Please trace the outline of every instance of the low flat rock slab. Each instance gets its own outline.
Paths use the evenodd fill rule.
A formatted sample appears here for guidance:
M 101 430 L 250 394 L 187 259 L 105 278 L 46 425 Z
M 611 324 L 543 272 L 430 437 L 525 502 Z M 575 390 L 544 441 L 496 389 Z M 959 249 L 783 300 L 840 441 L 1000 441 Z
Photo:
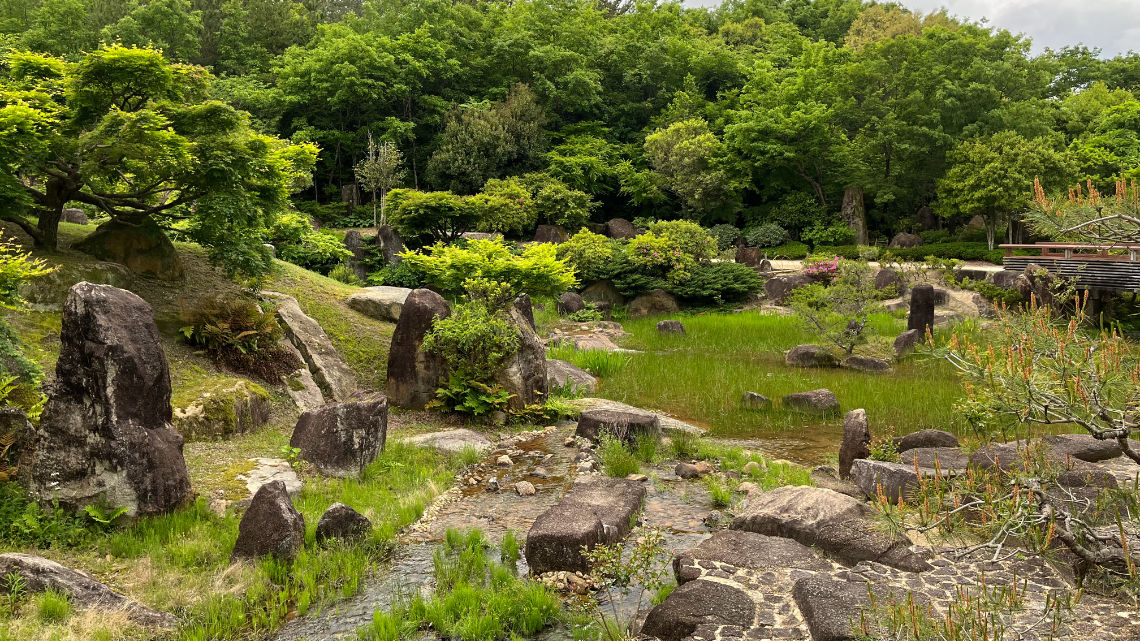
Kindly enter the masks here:
M 708 580 L 694 580 L 677 587 L 665 600 L 650 611 L 641 629 L 641 634 L 658 638 L 664 641 L 680 641 L 694 634 L 700 626 L 733 626 L 747 630 L 752 628 L 755 617 L 755 604 L 748 594 L 734 586 Z
M 793 539 L 805 545 L 815 546 L 848 563 L 870 560 L 913 572 L 925 571 L 931 566 L 922 558 L 910 551 L 910 540 L 886 533 L 877 528 L 874 519 L 873 509 L 857 499 L 824 488 L 787 486 L 768 491 L 750 499 L 742 506 L 732 524 L 731 529 Z
M 126 609 L 129 618 L 137 624 L 149 627 L 172 628 L 178 620 L 171 614 L 154 610 L 136 602 L 84 574 L 43 557 L 20 553 L 0 554 L 0 577 L 19 576 L 24 580 L 24 590 L 29 593 L 39 593 L 50 589 L 68 595 L 77 606 L 111 609 Z
M 600 398 L 588 397 L 570 401 L 571 405 L 580 410 L 599 409 L 638 413 L 653 413 L 658 417 L 662 431 L 668 436 L 672 433 L 685 433 L 700 437 L 707 432 L 704 428 L 673 418 L 661 413 L 649 411 L 616 401 Z
M 953 434 L 945 431 L 932 429 L 922 429 L 893 439 L 900 453 L 917 448 L 930 448 L 934 447 L 951 448 L 957 448 L 960 444 L 958 438 Z
M 707 570 L 720 566 L 757 571 L 792 568 L 815 571 L 831 571 L 834 566 L 810 548 L 794 540 L 737 530 L 724 530 L 717 533 L 694 548 L 675 555 L 673 565 L 678 584 L 683 584 L 698 578 Z
M 398 439 L 403 442 L 422 447 L 430 447 L 446 454 L 457 454 L 468 448 L 472 448 L 482 454 L 492 450 L 494 445 L 488 437 L 480 433 L 467 429 L 453 429 L 404 437 Z
M 256 466 L 250 471 L 237 476 L 237 480 L 244 482 L 249 493 L 248 497 L 238 502 L 236 507 L 243 508 L 248 506 L 252 498 L 262 486 L 275 481 L 283 482 L 289 495 L 294 498 L 303 487 L 303 482 L 289 463 L 283 459 L 275 458 L 253 458 L 249 460 Z
M 408 288 L 383 286 L 365 288 L 362 292 L 351 295 L 346 302 L 350 308 L 376 320 L 394 323 L 398 321 L 405 301 L 412 290 Z
M 577 481 L 563 498 L 537 518 L 530 529 L 526 541 L 525 558 L 534 575 L 560 570 L 584 572 L 590 569 L 582 549 L 590 549 L 601 543 L 611 544 L 622 540 L 630 533 L 632 517 L 640 510 L 646 491 L 643 483 L 631 480 L 596 477 L 589 480 Z

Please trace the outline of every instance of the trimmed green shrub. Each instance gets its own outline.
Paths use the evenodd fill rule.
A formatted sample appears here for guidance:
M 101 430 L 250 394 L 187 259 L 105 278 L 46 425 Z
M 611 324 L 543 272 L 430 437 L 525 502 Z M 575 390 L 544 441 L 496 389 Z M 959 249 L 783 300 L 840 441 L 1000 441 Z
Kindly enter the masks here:
M 583 282 L 596 281 L 607 276 L 615 253 L 621 253 L 621 248 L 616 241 L 582 228 L 565 242 L 558 245 L 557 250 L 558 258 L 565 260 L 574 270 Z
M 962 260 L 979 260 L 1001 265 L 1005 250 L 989 250 L 985 242 L 956 242 L 927 245 L 911 248 L 896 248 L 889 250 L 897 259 L 903 261 L 923 261 L 928 256 L 934 256 L 940 258 L 950 258 Z
M 774 259 L 800 260 L 806 257 L 809 253 L 809 247 L 803 243 L 792 241 L 765 251 L 765 253 L 768 257 Z
M 557 225 L 569 230 L 581 227 L 588 221 L 592 211 L 597 205 L 587 193 L 567 187 L 563 182 L 549 177 L 544 174 L 538 174 L 546 178 L 534 192 L 535 208 L 539 219 L 553 225 Z
M 465 292 L 468 281 L 484 280 L 505 284 L 513 295 L 525 292 L 533 296 L 556 296 L 578 284 L 573 271 L 566 261 L 558 259 L 555 246 L 550 244 L 536 244 L 528 246 L 519 254 L 514 254 L 502 240 L 472 240 L 465 246 L 437 244 L 422 251 L 407 251 L 401 257 L 424 274 L 424 280 L 450 295 L 458 295 Z
M 529 198 L 518 198 L 482 193 L 466 198 L 466 205 L 472 209 L 478 222 L 477 229 L 483 232 L 496 232 L 504 234 L 521 234 L 533 228 L 536 222 L 535 213 Z
M 696 260 L 708 260 L 715 257 L 717 245 L 715 241 L 708 231 L 695 222 L 686 220 L 659 221 L 649 227 L 646 235 L 653 235 L 667 240 L 672 247 Z
M 422 342 L 424 350 L 443 358 L 448 374 L 448 384 L 437 391 L 440 401 L 447 409 L 477 416 L 504 409 L 510 395 L 498 385 L 491 384 L 492 377 L 507 357 L 519 348 L 519 336 L 506 320 L 493 314 L 481 302 L 459 305 L 448 318 L 436 320 Z
M 813 253 L 828 256 L 837 256 L 852 260 L 876 260 L 880 255 L 880 251 L 877 247 L 866 245 L 842 245 L 840 246 L 817 246 Z
M 424 244 L 455 241 L 462 233 L 475 229 L 479 222 L 479 212 L 462 197 L 447 191 L 426 192 L 410 189 L 393 189 L 387 197 L 389 224 L 407 240 L 417 239 Z
M 369 275 L 367 281 L 370 286 L 382 286 L 405 287 L 411 289 L 421 288 L 425 283 L 425 276 L 422 271 L 409 261 L 400 260 L 396 265 L 389 265 Z
M 334 232 L 326 230 L 315 230 L 307 218 L 297 212 L 289 212 L 278 217 L 267 232 L 267 240 L 275 246 L 278 258 L 316 272 L 327 273 L 338 264 L 352 258 L 352 253 L 345 247 L 343 237 Z
M 780 246 L 788 240 L 788 232 L 782 227 L 775 223 L 766 223 L 757 227 L 744 231 L 745 242 L 750 246 L 764 248 Z
M 763 281 L 754 269 L 743 264 L 724 262 L 698 265 L 693 271 L 691 278 L 684 282 L 671 285 L 667 290 L 678 297 L 689 301 L 719 303 L 741 300 L 749 294 L 763 288 Z
M 719 252 L 723 252 L 729 249 L 741 236 L 741 231 L 736 226 L 728 224 L 718 224 L 708 229 L 708 233 L 713 237 L 717 244 L 717 248 Z
M 855 238 L 854 231 L 843 222 L 836 222 L 829 225 L 818 224 L 802 231 L 801 240 L 814 246 L 826 245 L 831 246 L 839 246 L 851 244 Z

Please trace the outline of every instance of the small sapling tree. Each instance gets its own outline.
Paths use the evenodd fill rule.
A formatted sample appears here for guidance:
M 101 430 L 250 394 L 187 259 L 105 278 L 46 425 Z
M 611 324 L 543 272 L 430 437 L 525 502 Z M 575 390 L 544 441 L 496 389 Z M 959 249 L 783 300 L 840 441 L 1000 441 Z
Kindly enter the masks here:
M 866 342 L 865 332 L 871 314 L 878 310 L 878 300 L 871 279 L 871 269 L 865 261 L 839 261 L 833 269 L 825 269 L 832 262 L 822 261 L 820 269 L 809 265 L 806 269 L 817 275 L 827 272 L 825 279 L 830 279 L 830 283 L 817 282 L 795 289 L 790 300 L 792 308 L 809 329 L 850 356 L 857 346 Z

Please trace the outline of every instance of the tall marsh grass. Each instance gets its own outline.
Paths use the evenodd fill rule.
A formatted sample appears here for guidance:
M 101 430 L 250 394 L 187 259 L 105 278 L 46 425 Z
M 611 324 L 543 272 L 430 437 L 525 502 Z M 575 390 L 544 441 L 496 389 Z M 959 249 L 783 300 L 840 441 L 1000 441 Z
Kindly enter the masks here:
M 837 395 L 843 412 L 864 407 L 875 431 L 902 434 L 925 428 L 954 429 L 953 405 L 964 393 L 955 373 L 941 361 L 917 355 L 896 364 L 890 373 L 870 374 L 841 369 L 807 369 L 786 366 L 783 352 L 799 344 L 819 342 L 796 317 L 756 312 L 685 317 L 686 335 L 658 335 L 655 318 L 628 321 L 624 328 L 632 334 L 622 345 L 639 351 L 623 353 L 627 365 L 602 378 L 602 396 L 637 406 L 665 411 L 708 428 L 716 436 L 767 439 L 771 444 L 765 451 L 797 461 L 815 463 L 830 457 L 842 433 L 842 416 L 820 417 L 780 409 L 778 399 L 787 394 L 826 387 Z M 884 313 L 871 319 L 872 342 L 881 348 L 906 328 L 902 321 Z M 760 411 L 742 409 L 741 396 L 749 390 L 776 400 L 776 408 Z
M 548 358 L 566 361 L 598 377 L 605 378 L 618 374 L 627 366 L 631 359 L 630 353 L 599 350 L 580 350 L 570 345 L 564 344 L 558 344 L 548 348 Z

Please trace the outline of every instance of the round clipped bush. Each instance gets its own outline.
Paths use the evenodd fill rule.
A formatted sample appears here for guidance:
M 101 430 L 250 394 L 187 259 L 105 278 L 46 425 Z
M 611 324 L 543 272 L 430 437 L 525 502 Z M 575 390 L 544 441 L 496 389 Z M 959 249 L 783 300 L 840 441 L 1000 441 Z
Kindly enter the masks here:
M 766 223 L 757 227 L 747 230 L 744 234 L 745 241 L 749 246 L 766 248 L 779 246 L 785 243 L 788 239 L 788 232 L 782 227 L 775 223 Z
M 718 251 L 723 252 L 730 248 L 741 236 L 741 232 L 736 226 L 728 224 L 718 224 L 708 229 L 709 234 L 714 238 L 717 244 Z

